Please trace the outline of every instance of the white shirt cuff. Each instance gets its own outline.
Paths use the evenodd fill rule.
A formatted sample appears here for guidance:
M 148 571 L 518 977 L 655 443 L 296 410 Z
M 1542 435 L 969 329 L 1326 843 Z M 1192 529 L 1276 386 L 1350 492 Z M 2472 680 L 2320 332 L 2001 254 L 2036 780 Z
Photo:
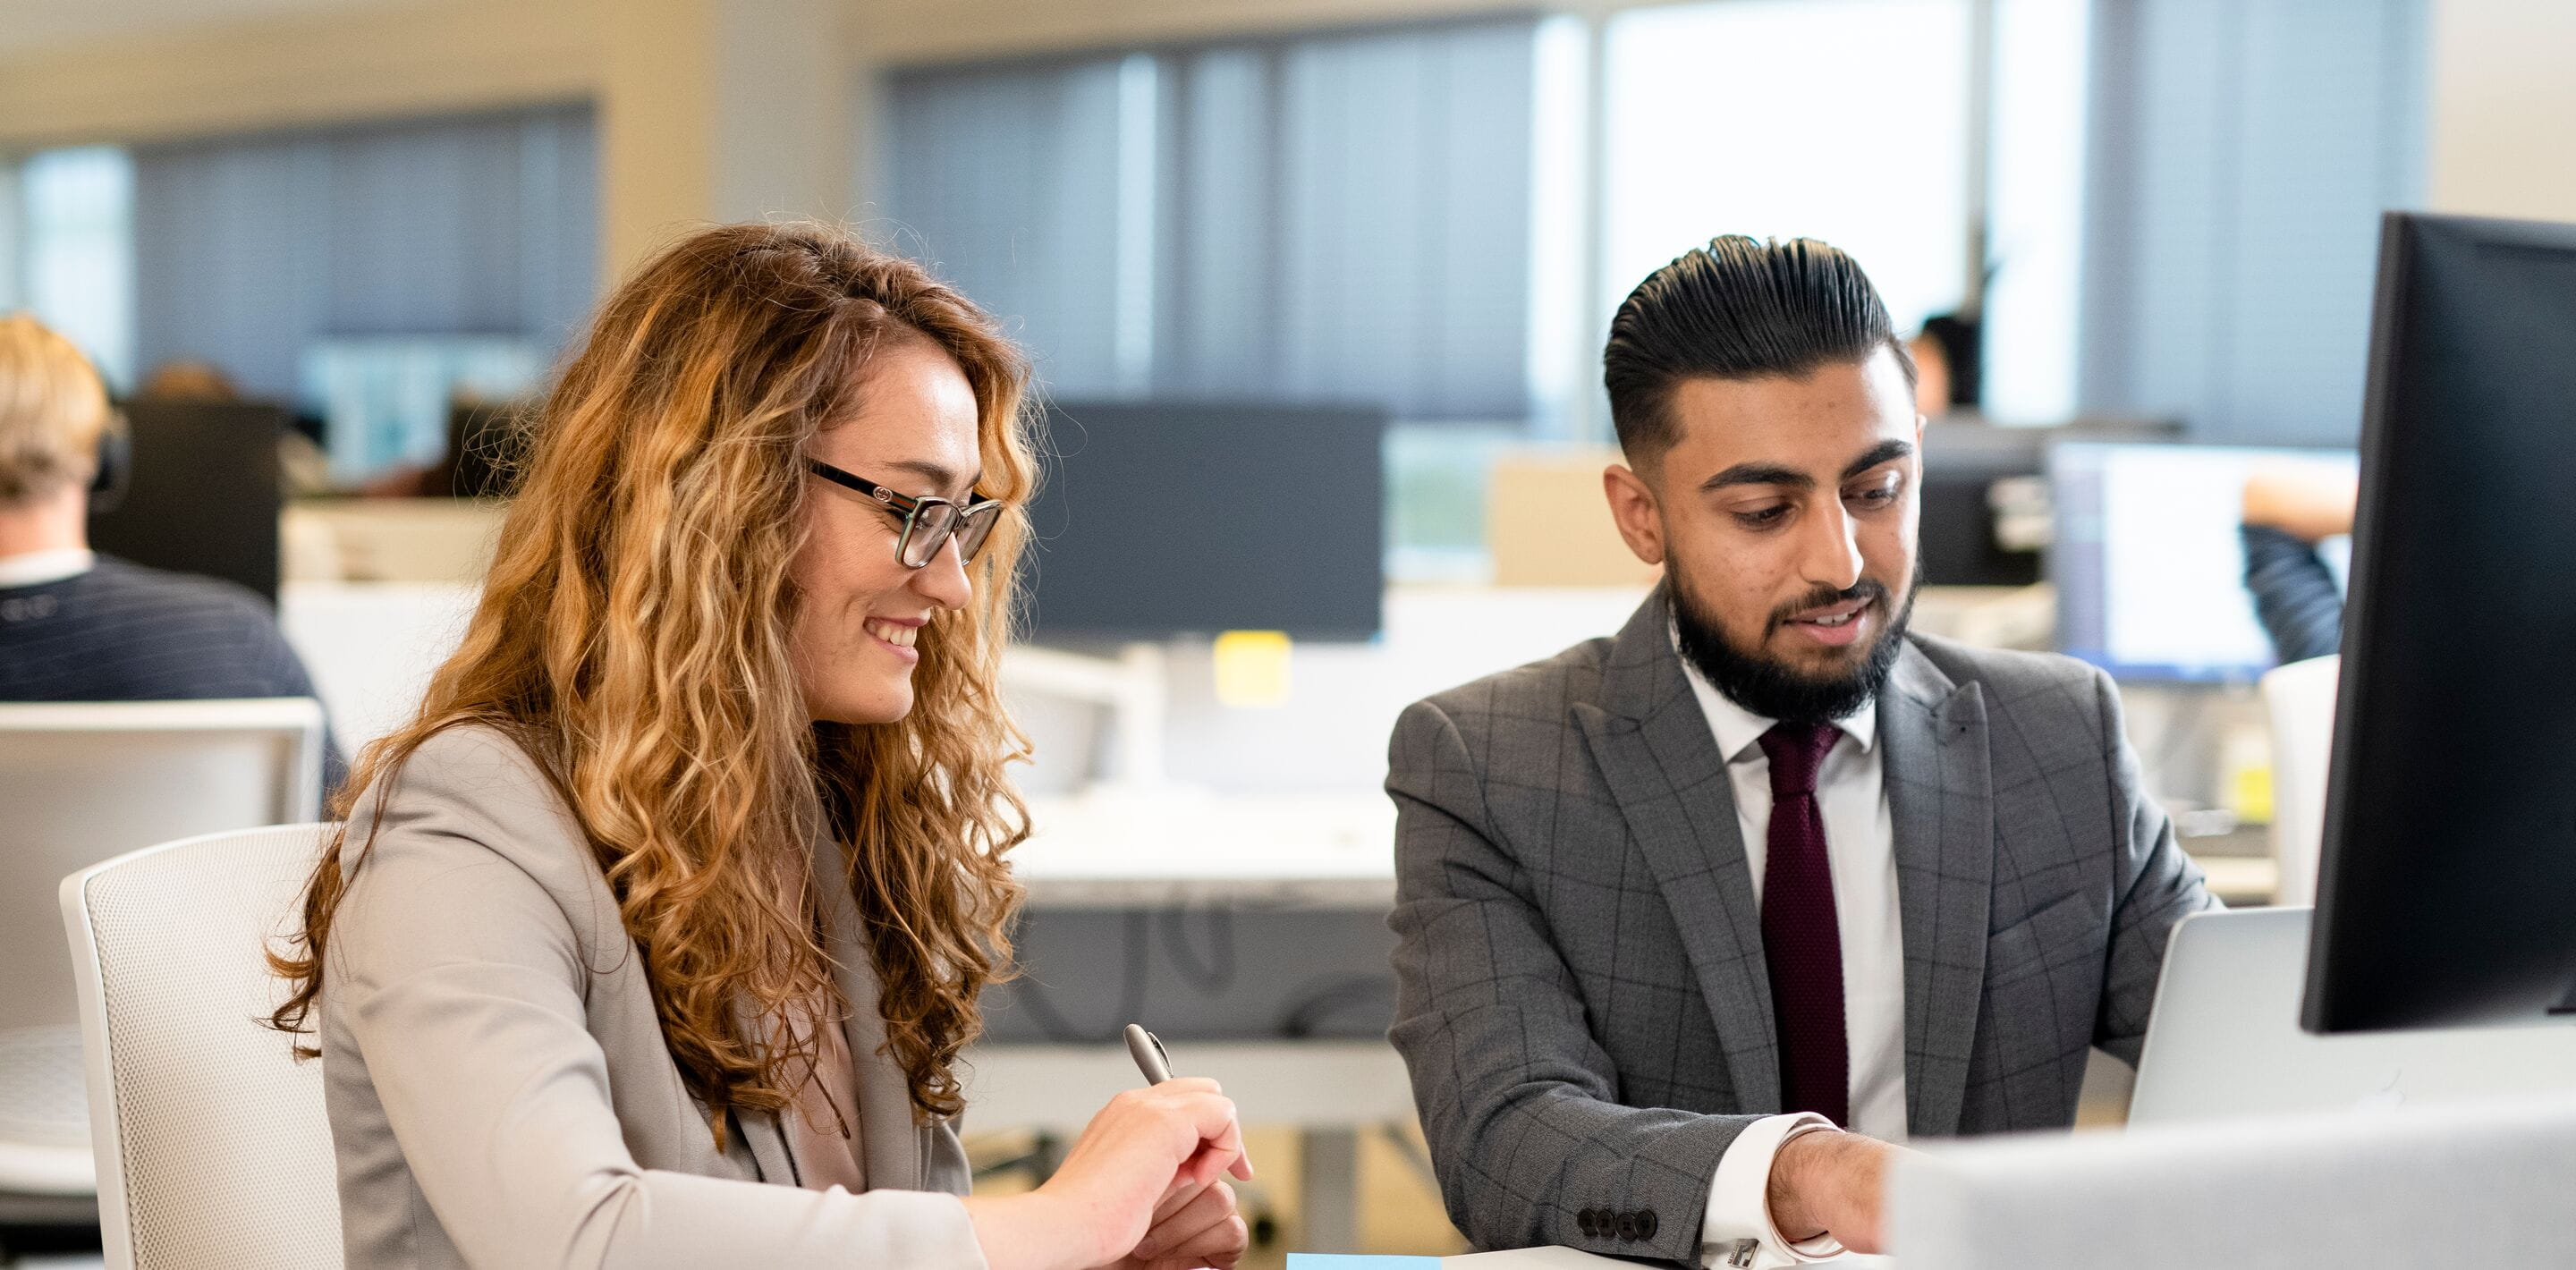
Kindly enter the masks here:
M 1843 1253 L 1843 1246 L 1829 1234 L 1804 1242 L 1789 1242 L 1773 1224 L 1768 1205 L 1768 1181 L 1775 1156 L 1783 1144 L 1806 1133 L 1836 1130 L 1832 1123 L 1814 1112 L 1766 1116 L 1744 1129 L 1722 1155 L 1712 1184 L 1703 1224 L 1703 1265 L 1724 1270 L 1768 1270 L 1822 1260 Z

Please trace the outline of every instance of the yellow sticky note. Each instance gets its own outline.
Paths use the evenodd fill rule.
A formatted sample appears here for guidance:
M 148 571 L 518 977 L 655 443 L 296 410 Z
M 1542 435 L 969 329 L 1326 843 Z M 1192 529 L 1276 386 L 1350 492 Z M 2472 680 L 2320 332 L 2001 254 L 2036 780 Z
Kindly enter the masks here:
M 1284 705 L 1289 694 L 1292 641 L 1286 633 L 1278 631 L 1230 631 L 1219 635 L 1214 642 L 1213 657 L 1216 696 L 1221 705 L 1240 708 L 1263 708 Z

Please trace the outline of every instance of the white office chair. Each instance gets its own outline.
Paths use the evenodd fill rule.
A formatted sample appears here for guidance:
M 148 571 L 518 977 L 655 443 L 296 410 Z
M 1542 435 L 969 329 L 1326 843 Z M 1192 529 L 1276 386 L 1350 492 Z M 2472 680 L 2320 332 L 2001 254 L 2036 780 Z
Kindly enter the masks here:
M 2270 721 L 2274 805 L 2272 835 L 2278 875 L 2275 903 L 2292 906 L 2311 905 L 2315 900 L 2340 668 L 2339 655 L 2288 663 L 2265 674 L 2260 682 Z
M 105 1263 L 109 1270 L 187 1270 L 216 1266 L 339 1270 L 342 1252 L 332 1144 L 325 1115 L 321 1064 L 293 1060 L 294 1039 L 259 1026 L 286 991 L 264 964 L 263 948 L 295 927 L 300 892 L 333 825 L 303 824 L 205 835 L 153 847 L 90 867 L 62 881 L 59 898 L 77 978 Z
M 80 1045 L 71 967 L 49 900 L 62 876 L 104 859 L 159 842 L 215 830 L 312 820 L 319 814 L 324 717 L 316 701 L 295 699 L 0 705 L 0 865 L 0 1222 L 85 1223 L 92 1219 L 95 1182 L 80 1074 Z

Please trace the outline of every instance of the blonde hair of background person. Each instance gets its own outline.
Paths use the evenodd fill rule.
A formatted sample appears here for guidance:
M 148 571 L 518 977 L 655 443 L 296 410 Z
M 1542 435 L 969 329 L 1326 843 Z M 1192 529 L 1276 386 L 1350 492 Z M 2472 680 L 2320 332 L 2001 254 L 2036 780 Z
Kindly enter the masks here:
M 819 935 L 831 900 L 806 853 L 819 834 L 841 843 L 887 1045 L 848 1061 L 899 1067 L 913 1122 L 943 1133 L 962 1106 L 956 1056 L 978 1030 L 977 992 L 1007 969 L 1006 925 L 1020 896 L 1002 856 L 1027 833 L 1003 766 L 1026 752 L 995 687 L 1035 469 L 1022 405 L 1026 363 L 977 307 L 915 266 L 818 225 L 731 225 L 697 233 L 647 264 L 608 299 L 536 420 L 531 455 L 475 616 L 411 724 L 367 748 L 336 810 L 343 817 L 400 801 L 405 764 L 449 730 L 480 725 L 524 751 L 585 840 L 648 981 L 662 1040 L 717 1152 L 727 1150 L 729 1120 L 797 1115 L 799 1090 L 825 1070 L 814 1026 L 850 1010 Z M 1124 1094 L 1097 1117 L 1052 1179 L 1031 1195 L 967 1200 L 975 1241 L 993 1270 L 1063 1270 L 1150 1252 L 1163 1264 L 1229 1264 L 1245 1241 L 1220 1170 L 1247 1177 L 1230 1103 L 1198 1080 Z M 928 492 L 1009 504 L 980 555 L 964 562 L 953 539 L 918 570 L 899 563 L 889 509 L 809 474 L 810 456 L 916 495 L 943 469 L 965 484 Z M 334 926 L 375 845 L 346 831 L 311 879 L 299 948 L 274 962 L 294 990 L 272 1025 L 303 1032 L 325 1017 L 344 932 Z M 742 1253 L 805 1251 L 808 1232 L 761 1232 L 744 1221 Z M 596 1264 L 657 1265 L 681 1255 L 613 1240 Z M 882 622 L 921 613 L 909 635 Z M 922 1234 L 884 1248 L 937 1248 Z M 604 967 L 577 967 L 587 994 Z
M 94 473 L 100 439 L 112 420 L 108 394 L 94 369 L 71 343 L 23 312 L 0 317 L 0 507 L 17 507 L 64 493 L 67 487 L 88 483 Z

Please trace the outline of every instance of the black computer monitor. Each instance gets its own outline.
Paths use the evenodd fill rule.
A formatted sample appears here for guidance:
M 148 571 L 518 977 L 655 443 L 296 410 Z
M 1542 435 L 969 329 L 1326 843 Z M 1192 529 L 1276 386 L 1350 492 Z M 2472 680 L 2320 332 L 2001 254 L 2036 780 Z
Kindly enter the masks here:
M 281 499 L 278 442 L 290 420 L 281 407 L 248 403 L 136 401 L 122 408 L 131 434 L 129 483 L 117 506 L 90 519 L 88 533 L 94 548 L 149 567 L 212 576 L 241 584 L 275 604 L 280 580 L 279 516 Z
M 2303 1024 L 2314 1033 L 2544 1020 L 2576 1005 L 2576 497 L 2576 226 L 2391 213 L 2383 230 L 2362 443 L 2361 493 Z
M 1059 642 L 1148 640 L 1239 630 L 1278 630 L 1306 640 L 1353 641 L 1371 639 L 1382 625 L 1385 413 L 1378 409 L 1261 404 L 1064 402 L 1048 411 L 1046 478 L 1031 513 L 1036 542 L 1027 557 L 1036 637 Z

